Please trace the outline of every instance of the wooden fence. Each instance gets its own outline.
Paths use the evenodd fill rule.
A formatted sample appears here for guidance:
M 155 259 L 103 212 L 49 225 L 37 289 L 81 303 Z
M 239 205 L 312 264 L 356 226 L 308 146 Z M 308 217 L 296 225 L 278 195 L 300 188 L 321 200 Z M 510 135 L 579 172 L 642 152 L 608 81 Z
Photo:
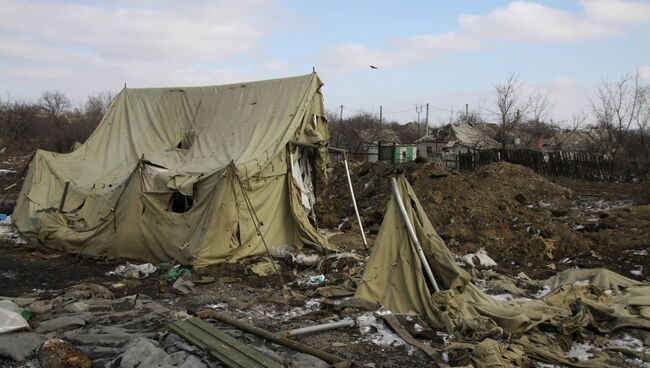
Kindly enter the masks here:
M 585 152 L 553 151 L 545 152 L 526 149 L 496 149 L 469 153 L 459 153 L 458 158 L 458 169 L 463 170 L 473 170 L 490 163 L 500 161 L 504 161 L 528 167 L 541 174 L 552 176 L 562 176 L 590 180 L 614 180 L 611 161 L 599 153 Z

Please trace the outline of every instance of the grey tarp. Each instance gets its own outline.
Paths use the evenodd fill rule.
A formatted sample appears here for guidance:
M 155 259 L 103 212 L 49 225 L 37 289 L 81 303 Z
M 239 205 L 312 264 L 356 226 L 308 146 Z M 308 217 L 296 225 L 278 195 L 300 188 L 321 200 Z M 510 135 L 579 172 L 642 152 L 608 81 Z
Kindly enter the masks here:
M 301 204 L 301 190 L 290 172 L 288 143 L 293 140 L 321 147 L 308 153 L 317 175 L 324 175 L 329 135 L 320 90 L 322 83 L 315 73 L 305 76 L 219 86 L 180 88 L 124 89 L 118 94 L 96 130 L 84 144 L 68 155 L 37 150 L 30 165 L 13 217 L 17 228 L 32 240 L 38 239 L 49 246 L 69 252 L 123 257 L 152 262 L 176 260 L 182 263 L 202 266 L 266 253 L 261 238 L 257 235 L 248 202 L 262 223 L 261 232 L 270 247 L 288 244 L 297 247 L 309 244 L 319 248 L 329 247 L 325 238 L 312 226 Z M 294 158 L 306 154 L 309 149 L 293 149 Z M 70 187 L 64 196 L 67 181 Z

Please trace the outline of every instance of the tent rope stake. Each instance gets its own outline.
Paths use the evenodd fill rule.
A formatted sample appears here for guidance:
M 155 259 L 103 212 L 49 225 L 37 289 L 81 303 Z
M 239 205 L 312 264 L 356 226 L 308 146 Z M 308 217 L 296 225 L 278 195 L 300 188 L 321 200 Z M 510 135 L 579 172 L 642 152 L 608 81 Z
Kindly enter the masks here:
M 435 290 L 435 292 L 439 292 L 440 290 L 422 248 L 413 228 L 407 213 L 405 207 L 398 189 L 396 180 L 393 176 L 391 179 L 391 186 L 394 194 L 401 214 L 406 226 L 408 234 L 412 242 L 415 247 L 420 258 L 422 264 L 428 277 Z

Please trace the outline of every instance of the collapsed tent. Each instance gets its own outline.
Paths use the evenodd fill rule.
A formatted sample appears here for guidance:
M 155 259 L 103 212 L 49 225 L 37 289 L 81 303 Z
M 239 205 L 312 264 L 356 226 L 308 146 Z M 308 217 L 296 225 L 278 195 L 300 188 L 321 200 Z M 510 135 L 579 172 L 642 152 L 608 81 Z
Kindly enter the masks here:
M 547 331 L 553 331 L 558 336 L 569 336 L 612 333 L 624 329 L 633 329 L 646 345 L 650 344 L 650 287 L 606 270 L 568 270 L 547 281 L 546 285 L 553 290 L 541 299 L 504 302 L 487 295 L 471 282 L 471 275 L 456 264 L 451 253 L 433 228 L 409 183 L 403 176 L 396 181 L 407 215 L 441 291 L 437 292 L 425 276 L 423 263 L 410 239 L 395 196 L 389 202 L 380 230 L 355 295 L 356 299 L 382 307 L 394 313 L 422 316 L 435 329 L 455 336 L 457 347 L 473 349 L 473 363 L 478 366 L 519 366 L 527 355 L 541 361 L 570 366 L 609 366 L 613 364 L 606 354 L 584 362 L 576 362 L 566 358 L 563 350 Z
M 314 185 L 324 178 L 329 136 L 321 92 L 322 81 L 314 73 L 306 76 L 218 86 L 181 88 L 124 89 L 117 95 L 98 127 L 85 143 L 70 153 L 62 154 L 38 150 L 32 160 L 13 217 L 16 227 L 30 239 L 67 252 L 122 257 L 150 262 L 171 261 L 202 266 L 264 254 L 280 246 L 330 248 L 326 240 L 313 226 Z

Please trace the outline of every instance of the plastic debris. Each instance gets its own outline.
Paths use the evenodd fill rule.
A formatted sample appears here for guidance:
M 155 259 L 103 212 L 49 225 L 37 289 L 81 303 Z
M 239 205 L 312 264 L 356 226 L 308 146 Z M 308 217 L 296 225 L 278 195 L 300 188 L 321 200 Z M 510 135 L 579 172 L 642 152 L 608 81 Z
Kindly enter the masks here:
M 159 264 L 158 268 L 162 270 L 168 270 L 164 274 L 160 276 L 160 280 L 174 281 L 181 277 L 191 278 L 192 274 L 191 270 L 187 268 L 181 267 L 180 265 L 176 265 L 172 267 L 169 263 L 165 262 Z
M 22 317 L 20 308 L 16 304 L 11 301 L 7 300 L 0 300 L 0 334 L 18 330 L 23 329 L 29 328 L 29 325 L 26 320 Z
M 246 268 L 260 277 L 264 277 L 278 273 L 279 269 L 280 269 L 278 265 L 273 261 L 265 256 L 261 261 L 254 264 Z
M 488 267 L 494 267 L 498 264 L 490 257 L 488 255 L 485 249 L 481 248 L 475 253 L 470 253 L 460 257 L 456 260 L 462 265 L 467 265 L 473 267 L 481 266 Z
M 308 285 L 319 285 L 324 283 L 325 281 L 325 276 L 322 274 L 318 275 L 316 275 L 309 277 Z
M 185 277 L 181 277 L 176 280 L 172 286 L 173 289 L 175 293 L 182 295 L 186 295 L 191 293 L 192 292 L 194 287 L 194 283 L 188 279 L 183 278 Z
M 134 279 L 145 278 L 151 274 L 157 271 L 157 267 L 156 267 L 150 263 L 147 263 L 138 265 L 127 262 L 126 265 L 120 265 L 113 271 L 108 272 L 107 275 L 117 275 L 126 278 L 130 278 Z

